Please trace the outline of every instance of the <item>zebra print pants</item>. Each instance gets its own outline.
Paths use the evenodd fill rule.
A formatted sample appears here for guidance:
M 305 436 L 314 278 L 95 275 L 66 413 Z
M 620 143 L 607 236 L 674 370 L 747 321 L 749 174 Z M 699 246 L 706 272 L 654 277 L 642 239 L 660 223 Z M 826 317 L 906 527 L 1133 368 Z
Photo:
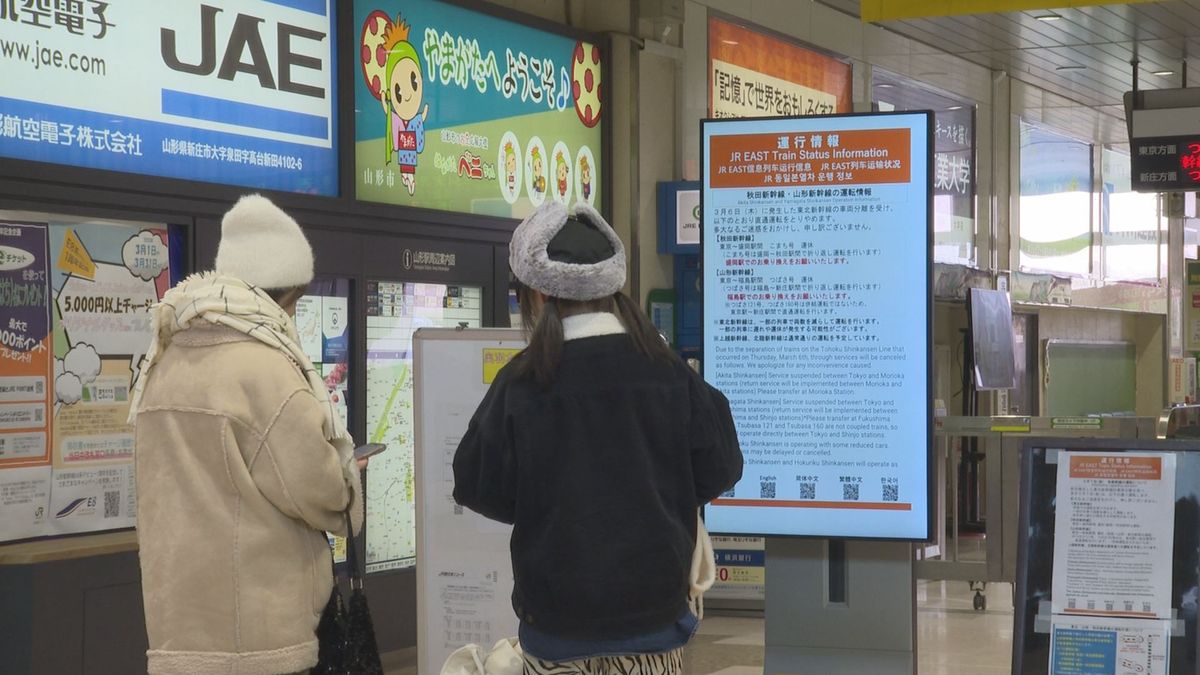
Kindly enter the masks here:
M 683 649 L 677 649 L 668 653 L 612 657 L 603 657 L 563 663 L 544 662 L 528 655 L 525 656 L 524 675 L 683 675 Z

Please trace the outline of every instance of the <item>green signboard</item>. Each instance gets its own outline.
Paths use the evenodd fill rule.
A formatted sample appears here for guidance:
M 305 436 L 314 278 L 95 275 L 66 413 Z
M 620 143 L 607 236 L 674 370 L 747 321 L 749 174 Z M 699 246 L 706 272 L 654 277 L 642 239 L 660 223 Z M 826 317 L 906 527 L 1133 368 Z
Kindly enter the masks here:
M 601 50 L 598 46 L 436 0 L 354 0 L 355 39 L 356 196 L 363 200 L 451 211 L 521 218 L 548 199 L 571 205 L 584 202 L 600 209 L 602 144 Z

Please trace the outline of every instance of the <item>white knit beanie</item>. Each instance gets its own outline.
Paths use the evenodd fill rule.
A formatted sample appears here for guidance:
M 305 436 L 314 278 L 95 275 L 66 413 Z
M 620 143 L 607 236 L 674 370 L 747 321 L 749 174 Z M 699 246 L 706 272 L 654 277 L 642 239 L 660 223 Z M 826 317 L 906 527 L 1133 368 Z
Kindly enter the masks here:
M 266 198 L 256 193 L 242 197 L 222 218 L 222 232 L 215 263 L 215 271 L 221 274 L 231 276 L 261 288 L 273 290 L 294 288 L 308 285 L 314 275 L 314 256 L 310 245 L 297 222 Z

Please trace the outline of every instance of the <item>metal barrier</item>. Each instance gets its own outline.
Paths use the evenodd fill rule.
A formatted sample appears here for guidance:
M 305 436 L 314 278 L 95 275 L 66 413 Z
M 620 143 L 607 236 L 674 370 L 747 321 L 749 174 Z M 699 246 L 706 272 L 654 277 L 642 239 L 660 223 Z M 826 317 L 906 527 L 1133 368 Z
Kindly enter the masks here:
M 1146 417 L 1091 417 L 1059 418 L 998 416 L 994 417 L 943 417 L 937 419 L 935 435 L 937 464 L 936 540 L 929 546 L 917 548 L 916 574 L 919 579 L 966 581 L 976 590 L 975 609 L 980 610 L 987 608 L 983 588 L 989 582 L 1013 582 L 1015 578 L 1018 535 L 1020 452 L 1023 439 L 1031 436 L 1074 438 L 1153 438 L 1161 421 Z M 963 535 L 963 495 L 979 507 L 983 539 Z M 964 460 L 974 465 L 976 479 L 963 486 L 960 476 Z M 1200 415 L 1200 406 L 1193 406 L 1198 419 Z
M 1157 439 L 1192 438 L 1200 438 L 1200 405 L 1180 405 L 1167 408 L 1160 414 L 1156 427 Z

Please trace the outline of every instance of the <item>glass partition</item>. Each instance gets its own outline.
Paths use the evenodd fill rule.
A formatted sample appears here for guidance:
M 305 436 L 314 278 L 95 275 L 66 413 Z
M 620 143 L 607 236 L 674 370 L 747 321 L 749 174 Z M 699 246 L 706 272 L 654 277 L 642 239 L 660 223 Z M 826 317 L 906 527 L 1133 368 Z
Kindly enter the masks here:
M 1090 144 L 1038 128 L 1022 121 L 1020 127 L 1019 266 L 1022 271 L 1045 272 L 1075 277 L 1084 277 L 1091 274 L 1093 149 Z
M 969 101 L 934 91 L 913 80 L 876 69 L 872 89 L 875 108 L 882 111 L 934 110 L 934 121 L 934 261 L 940 263 L 977 266 L 976 256 L 975 105 Z
M 1154 193 L 1141 193 L 1132 191 L 1130 177 L 1130 155 L 1105 148 L 1102 155 L 1102 174 L 1103 178 L 1101 236 L 1103 280 L 1149 283 L 1156 284 L 1165 276 L 1166 254 L 1166 220 L 1160 212 L 1158 195 Z

